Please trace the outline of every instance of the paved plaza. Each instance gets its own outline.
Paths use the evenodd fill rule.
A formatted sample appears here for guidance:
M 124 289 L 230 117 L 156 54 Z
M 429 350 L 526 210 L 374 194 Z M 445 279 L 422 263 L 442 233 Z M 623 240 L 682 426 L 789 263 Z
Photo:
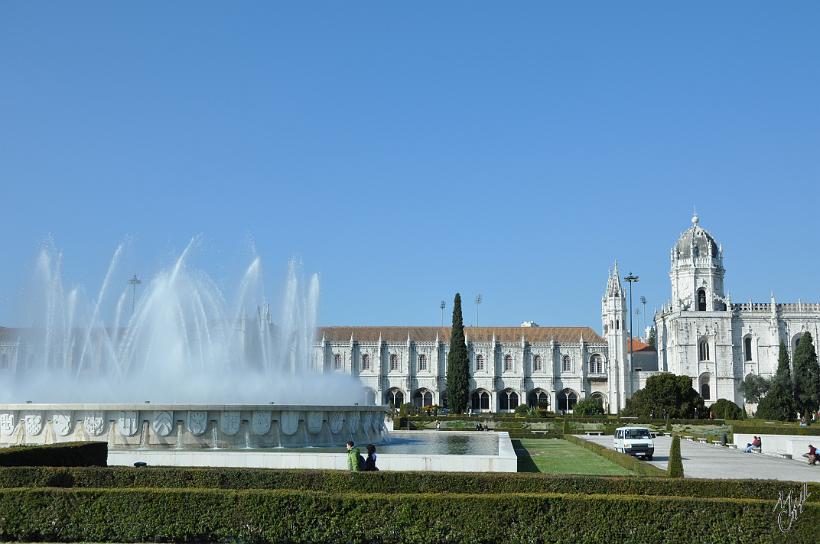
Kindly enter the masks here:
M 804 458 L 789 460 L 762 454 L 747 454 L 742 451 L 713 445 L 696 443 L 681 439 L 681 451 L 685 476 L 695 478 L 727 479 L 738 478 L 765 479 L 806 482 L 820 482 L 820 464 L 810 467 Z M 671 443 L 671 437 L 656 437 L 655 442 L 655 453 L 651 464 L 666 470 Z M 584 436 L 584 438 L 609 448 L 613 448 L 613 436 Z

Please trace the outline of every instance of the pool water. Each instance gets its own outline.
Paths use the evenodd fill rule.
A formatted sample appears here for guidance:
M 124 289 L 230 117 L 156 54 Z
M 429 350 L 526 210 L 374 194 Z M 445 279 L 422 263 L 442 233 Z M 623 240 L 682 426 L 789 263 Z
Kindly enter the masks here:
M 378 452 L 388 454 L 429 454 L 452 455 L 499 455 L 499 442 L 497 433 L 491 432 L 432 432 L 390 431 L 390 443 L 377 446 Z

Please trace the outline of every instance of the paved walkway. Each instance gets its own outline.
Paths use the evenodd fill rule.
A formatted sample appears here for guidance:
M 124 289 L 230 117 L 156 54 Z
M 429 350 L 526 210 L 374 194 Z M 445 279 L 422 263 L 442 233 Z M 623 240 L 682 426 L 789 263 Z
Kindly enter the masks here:
M 681 451 L 685 476 L 695 478 L 726 479 L 768 479 L 805 482 L 820 482 L 820 464 L 810 467 L 804 458 L 797 460 L 789 460 L 762 454 L 747 454 L 742 451 L 710 445 L 691 442 L 681 439 Z M 656 437 L 655 442 L 655 452 L 651 464 L 666 470 L 671 443 L 671 437 Z M 613 436 L 583 436 L 581 437 L 609 448 L 613 448 Z

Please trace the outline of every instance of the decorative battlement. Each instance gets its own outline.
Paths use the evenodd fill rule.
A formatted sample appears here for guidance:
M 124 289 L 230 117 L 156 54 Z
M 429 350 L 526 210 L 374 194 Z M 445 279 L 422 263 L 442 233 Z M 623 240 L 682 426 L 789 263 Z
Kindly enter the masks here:
M 775 310 L 779 312 L 790 312 L 794 313 L 811 312 L 820 312 L 820 303 L 814 303 L 799 302 L 795 303 L 774 303 Z M 760 303 L 749 302 L 745 303 L 740 303 L 732 304 L 732 311 L 738 311 L 765 312 L 771 313 L 772 309 L 772 303 Z

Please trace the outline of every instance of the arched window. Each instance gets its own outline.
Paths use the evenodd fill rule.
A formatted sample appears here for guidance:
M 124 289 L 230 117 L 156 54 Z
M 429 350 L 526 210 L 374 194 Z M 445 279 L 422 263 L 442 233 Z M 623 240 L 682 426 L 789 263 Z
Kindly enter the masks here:
M 370 358 L 368 354 L 364 354 L 363 356 L 362 354 L 362 370 L 370 370 Z
M 334 354 L 334 370 L 338 370 L 342 368 L 342 358 L 340 354 Z
M 699 257 L 700 251 L 700 250 L 699 246 L 695 245 L 693 249 L 693 256 L 695 257 Z
M 540 372 L 542 369 L 542 359 L 540 355 L 536 355 L 533 360 L 533 371 L 536 372 Z
M 426 371 L 427 369 L 427 359 L 426 355 L 423 355 L 423 354 L 418 356 L 418 370 L 421 371 Z
M 402 391 L 396 388 L 392 388 L 387 391 L 386 396 L 386 403 L 396 408 L 400 407 L 404 402 L 404 395 Z
M 432 392 L 426 389 L 418 389 L 414 395 L 413 400 L 413 404 L 418 407 L 432 406 L 433 402 L 433 396 Z
M 564 355 L 562 358 L 562 372 L 571 372 L 572 370 L 572 366 L 571 359 L 569 355 Z
M 578 397 L 576 393 L 570 389 L 565 389 L 558 394 L 558 410 L 565 412 L 571 412 L 577 402 Z
M 699 381 L 699 388 L 701 396 L 704 400 L 708 400 L 711 398 L 710 383 L 710 373 L 705 373 L 700 376 Z
M 703 339 L 699 341 L 698 350 L 699 361 L 710 361 L 710 350 L 709 343 L 707 339 Z
M 480 389 L 473 392 L 471 396 L 471 406 L 473 410 L 490 410 L 490 396 L 488 392 Z
M 477 371 L 483 371 L 484 369 L 484 359 L 483 355 L 479 354 L 475 357 L 476 372 Z
M 744 338 L 744 361 L 748 362 L 753 360 L 752 353 L 752 337 L 748 336 Z
M 389 363 L 390 361 L 390 367 L 389 367 L 391 371 L 395 371 L 399 369 L 399 362 L 398 355 L 396 354 L 390 354 Z
M 797 334 L 793 337 L 792 344 L 792 359 L 794 358 L 794 354 L 799 344 L 799 342 L 803 334 L 802 332 Z
M 599 374 L 603 373 L 603 363 L 601 355 L 595 354 L 591 356 L 589 363 L 589 374 Z
M 533 408 L 548 409 L 550 404 L 549 396 L 544 390 L 540 389 L 535 389 L 530 392 L 528 396 L 528 405 Z
M 519 404 L 518 400 L 518 396 L 516 392 L 511 389 L 506 389 L 499 394 L 499 410 L 504 411 L 515 410 Z
M 706 294 L 705 290 L 702 288 L 697 291 L 697 307 L 698 311 L 706 311 L 707 307 Z
M 616 324 L 616 330 L 620 330 L 620 320 L 618 319 L 617 318 L 615 322 Z
M 513 366 L 513 360 L 512 356 L 508 354 L 504 357 L 503 370 L 506 371 L 511 371 Z

